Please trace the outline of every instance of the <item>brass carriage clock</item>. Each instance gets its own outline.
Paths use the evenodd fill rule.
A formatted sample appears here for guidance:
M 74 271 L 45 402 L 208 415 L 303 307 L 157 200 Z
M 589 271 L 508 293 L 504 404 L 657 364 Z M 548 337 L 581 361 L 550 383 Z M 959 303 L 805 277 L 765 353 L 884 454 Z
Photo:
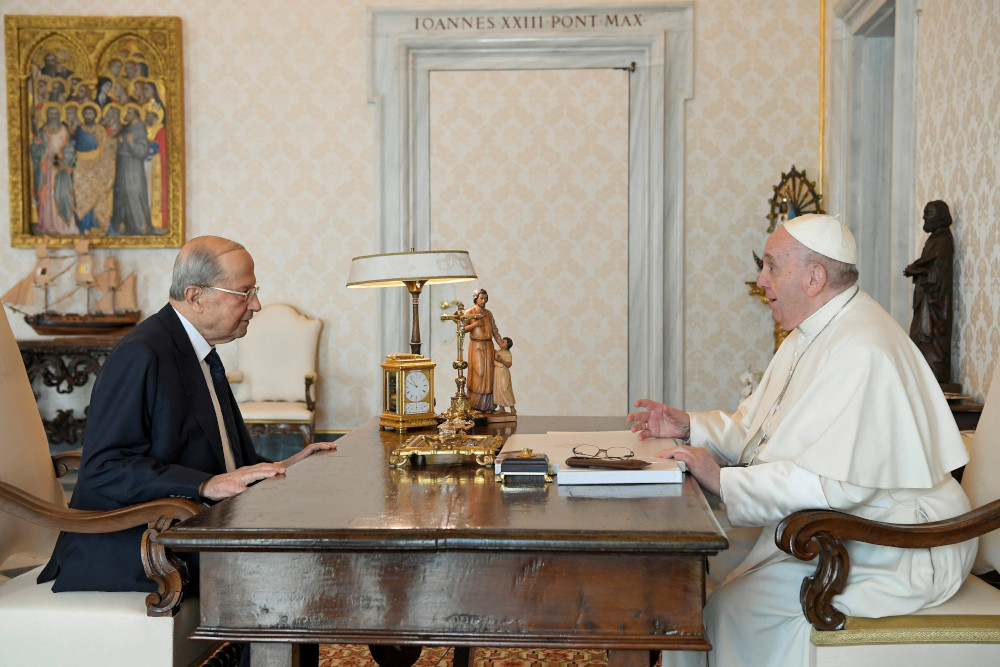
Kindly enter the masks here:
M 431 426 L 436 426 L 438 422 L 434 410 L 434 362 L 418 354 L 400 354 L 389 354 L 381 365 L 383 372 L 383 411 L 380 418 L 380 426 L 384 428 L 404 432 L 409 429 Z

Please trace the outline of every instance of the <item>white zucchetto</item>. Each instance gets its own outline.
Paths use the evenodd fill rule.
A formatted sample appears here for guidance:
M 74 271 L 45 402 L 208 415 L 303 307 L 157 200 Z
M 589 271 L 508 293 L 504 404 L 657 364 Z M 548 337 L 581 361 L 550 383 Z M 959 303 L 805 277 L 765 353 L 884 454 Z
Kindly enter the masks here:
M 857 264 L 857 249 L 855 240 L 849 229 L 842 222 L 831 216 L 823 214 L 805 214 L 794 218 L 784 223 L 784 227 L 792 237 L 811 250 L 829 258 L 852 265 Z

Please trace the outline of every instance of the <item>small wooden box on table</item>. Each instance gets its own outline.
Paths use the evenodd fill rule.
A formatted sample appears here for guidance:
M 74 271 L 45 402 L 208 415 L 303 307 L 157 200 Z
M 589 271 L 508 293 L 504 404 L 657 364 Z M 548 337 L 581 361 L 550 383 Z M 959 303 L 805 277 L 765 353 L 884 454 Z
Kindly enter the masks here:
M 493 480 L 493 471 L 461 457 L 437 456 L 399 468 L 389 468 L 388 454 L 412 435 L 381 431 L 373 419 L 339 440 L 337 452 L 316 454 L 290 469 L 286 478 L 268 480 L 159 536 L 158 541 L 176 550 L 201 552 L 201 622 L 195 637 L 251 642 L 254 665 L 290 664 L 293 643 L 347 643 L 515 647 L 607 648 L 611 665 L 647 666 L 650 649 L 709 649 L 702 625 L 706 558 L 728 546 L 696 482 L 690 478 L 678 485 L 659 485 L 647 495 L 623 492 L 622 497 L 588 497 L 565 494 L 555 484 L 509 489 Z M 519 416 L 519 422 L 483 427 L 478 433 L 500 433 L 622 429 L 622 418 L 548 418 Z

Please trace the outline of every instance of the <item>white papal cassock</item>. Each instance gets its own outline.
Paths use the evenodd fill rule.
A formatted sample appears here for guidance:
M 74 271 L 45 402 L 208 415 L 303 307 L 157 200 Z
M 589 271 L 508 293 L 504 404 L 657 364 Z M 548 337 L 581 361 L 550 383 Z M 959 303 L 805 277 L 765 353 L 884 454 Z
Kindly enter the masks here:
M 778 549 L 773 540 L 777 523 L 798 509 L 828 508 L 879 521 L 916 524 L 948 518 L 969 510 L 968 498 L 949 473 L 969 460 L 944 394 L 923 357 L 897 323 L 868 295 L 851 286 L 799 325 L 783 342 L 763 375 L 759 388 L 730 415 L 720 411 L 691 413 L 691 445 L 707 448 L 721 466 L 721 494 L 737 554 L 742 527 L 762 527 L 744 559 L 712 590 L 705 611 L 706 630 L 714 647 L 708 662 L 719 667 L 808 664 L 809 626 L 798 603 L 801 580 L 815 570 L 815 562 L 802 563 Z M 952 546 L 909 550 L 849 542 L 850 574 L 844 593 L 833 600 L 836 607 L 848 615 L 874 617 L 901 614 L 942 603 L 955 593 L 971 569 L 976 540 Z M 713 564 L 712 578 L 718 580 L 726 553 Z M 780 404 L 774 405 L 787 382 Z M 762 446 L 754 446 L 766 434 Z

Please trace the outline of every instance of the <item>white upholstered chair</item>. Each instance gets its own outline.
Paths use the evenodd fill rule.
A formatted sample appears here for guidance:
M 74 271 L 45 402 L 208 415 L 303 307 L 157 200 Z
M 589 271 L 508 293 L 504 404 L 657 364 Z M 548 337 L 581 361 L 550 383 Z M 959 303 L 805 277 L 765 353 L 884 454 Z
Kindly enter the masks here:
M 804 612 L 813 624 L 811 635 L 811 664 L 818 666 L 885 667 L 890 664 L 911 667 L 933 667 L 952 664 L 975 665 L 1000 665 L 1000 590 L 971 574 L 954 597 L 942 605 L 908 615 L 875 619 L 840 616 L 830 605 L 831 598 L 843 587 L 849 563 L 839 558 L 839 541 L 851 539 L 903 547 L 919 547 L 956 543 L 979 535 L 979 546 L 974 573 L 982 575 L 1000 569 L 1000 476 L 1000 362 L 995 369 L 982 415 L 970 444 L 970 461 L 963 472 L 962 483 L 974 510 L 948 521 L 918 526 L 894 526 L 884 529 L 867 521 L 830 512 L 808 511 L 793 514 L 779 527 L 776 539 L 780 547 L 805 561 L 822 552 L 816 578 L 803 582 L 802 599 Z
M 227 374 L 245 422 L 253 436 L 275 433 L 301 433 L 304 439 L 304 445 L 311 443 L 314 437 L 315 405 L 314 396 L 319 339 L 322 327 L 320 320 L 307 317 L 291 306 L 283 304 L 272 304 L 263 307 L 254 317 L 246 335 L 236 341 L 238 368 Z
M 56 470 L 79 463 L 79 452 L 57 457 L 62 463 L 54 462 L 23 363 L 5 313 L 0 314 L 0 535 L 0 570 L 15 573 L 14 579 L 0 575 L 0 665 L 161 665 L 165 667 L 189 664 L 214 646 L 186 638 L 198 623 L 198 600 L 187 600 L 177 606 L 184 574 L 162 570 L 161 595 L 136 592 L 51 592 L 52 583 L 36 584 L 37 574 L 50 555 L 59 530 L 76 530 L 80 532 L 108 532 L 167 519 L 159 527 L 201 511 L 200 504 L 176 498 L 137 505 L 115 513 L 69 510 Z M 147 542 L 151 562 L 166 557 L 161 546 Z

